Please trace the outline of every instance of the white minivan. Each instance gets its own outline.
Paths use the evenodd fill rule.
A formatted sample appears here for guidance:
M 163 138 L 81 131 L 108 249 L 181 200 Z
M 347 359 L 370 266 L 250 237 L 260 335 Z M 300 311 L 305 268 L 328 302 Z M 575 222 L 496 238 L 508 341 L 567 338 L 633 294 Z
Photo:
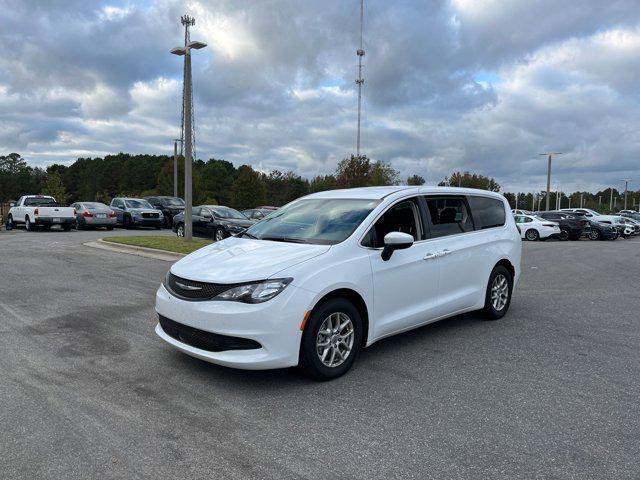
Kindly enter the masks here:
M 203 248 L 174 263 L 156 294 L 156 310 L 160 318 L 155 332 L 169 344 L 189 355 L 224 366 L 248 369 L 269 369 L 299 365 L 315 379 L 329 379 L 342 375 L 351 367 L 360 350 L 377 340 L 464 312 L 482 310 L 486 318 L 497 319 L 505 315 L 520 274 L 521 240 L 507 201 L 499 194 L 481 190 L 446 187 L 409 187 L 389 186 L 326 191 L 302 197 L 274 212 L 239 235 Z

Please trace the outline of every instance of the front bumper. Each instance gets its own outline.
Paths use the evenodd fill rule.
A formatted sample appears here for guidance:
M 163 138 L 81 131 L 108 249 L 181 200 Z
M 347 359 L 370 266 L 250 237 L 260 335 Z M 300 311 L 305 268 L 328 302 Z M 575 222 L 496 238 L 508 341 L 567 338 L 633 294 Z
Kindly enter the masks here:
M 164 217 L 154 218 L 132 217 L 131 216 L 132 223 L 136 225 L 146 226 L 159 226 L 163 225 L 164 221 Z
M 159 323 L 155 329 L 158 336 L 182 352 L 205 361 L 229 367 L 256 370 L 291 367 L 298 364 L 301 333 L 300 326 L 306 312 L 310 308 L 314 298 L 314 294 L 303 289 L 290 285 L 275 298 L 260 304 L 246 304 L 238 302 L 220 301 L 186 301 L 171 295 L 162 284 L 156 293 L 156 312 L 164 317 L 184 325 L 210 333 L 253 340 L 259 343 L 261 347 L 247 350 L 235 350 L 211 351 L 198 348 L 178 340 L 165 332 Z

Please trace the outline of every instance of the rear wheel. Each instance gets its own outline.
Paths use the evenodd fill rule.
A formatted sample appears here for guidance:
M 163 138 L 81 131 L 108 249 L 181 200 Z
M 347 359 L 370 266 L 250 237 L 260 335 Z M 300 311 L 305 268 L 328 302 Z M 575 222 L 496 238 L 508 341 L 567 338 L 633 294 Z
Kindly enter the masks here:
M 492 271 L 488 281 L 485 298 L 485 305 L 483 311 L 487 320 L 496 320 L 503 317 L 508 311 L 510 304 L 513 286 L 513 278 L 511 273 L 505 266 L 498 265 Z
M 9 215 L 8 218 L 8 223 L 12 225 L 13 226 L 14 224 L 12 215 Z
M 329 380 L 341 376 L 350 369 L 362 346 L 362 320 L 358 311 L 352 303 L 345 298 L 337 297 L 326 301 L 317 306 L 310 316 L 304 330 L 301 342 L 300 353 L 300 366 L 305 373 L 316 380 Z
M 181 224 L 178 224 L 176 231 L 176 235 L 179 237 L 184 237 L 185 232 L 184 231 L 184 224 L 180 223 Z
M 589 239 L 592 240 L 600 240 L 601 236 L 600 230 L 592 229 L 588 236 Z
M 530 241 L 534 241 L 539 240 L 540 236 L 538 231 L 534 229 L 528 229 L 525 234 L 525 238 Z
M 28 216 L 25 219 L 25 229 L 28 231 L 33 231 L 34 228 Z
M 568 230 L 566 229 L 561 229 L 561 231 L 558 237 L 558 239 L 562 241 L 566 241 L 569 240 L 570 236 L 570 234 Z

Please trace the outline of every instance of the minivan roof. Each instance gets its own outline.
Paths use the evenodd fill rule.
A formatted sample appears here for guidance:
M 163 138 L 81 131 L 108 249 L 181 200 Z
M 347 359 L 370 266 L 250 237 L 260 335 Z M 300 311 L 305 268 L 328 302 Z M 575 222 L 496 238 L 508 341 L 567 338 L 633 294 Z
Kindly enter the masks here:
M 479 194 L 499 198 L 503 198 L 501 194 L 485 190 L 466 188 L 451 187 L 431 186 L 380 186 L 376 187 L 365 187 L 324 191 L 311 194 L 303 198 L 321 198 L 362 199 L 382 199 L 394 194 L 402 193 L 407 194 L 415 193 L 426 194 L 456 194 L 460 195 L 475 194 Z

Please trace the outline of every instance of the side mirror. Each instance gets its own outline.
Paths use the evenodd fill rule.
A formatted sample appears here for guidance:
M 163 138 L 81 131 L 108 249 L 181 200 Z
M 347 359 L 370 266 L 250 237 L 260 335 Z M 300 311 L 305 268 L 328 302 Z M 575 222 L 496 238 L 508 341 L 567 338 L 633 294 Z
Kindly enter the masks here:
M 15 202 L 11 202 L 9 205 L 11 209 L 12 208 L 16 206 L 16 203 Z
M 413 236 L 406 233 L 400 232 L 391 232 L 384 236 L 384 247 L 381 256 L 383 261 L 388 261 L 392 255 L 395 250 L 406 249 L 412 246 L 414 242 Z

